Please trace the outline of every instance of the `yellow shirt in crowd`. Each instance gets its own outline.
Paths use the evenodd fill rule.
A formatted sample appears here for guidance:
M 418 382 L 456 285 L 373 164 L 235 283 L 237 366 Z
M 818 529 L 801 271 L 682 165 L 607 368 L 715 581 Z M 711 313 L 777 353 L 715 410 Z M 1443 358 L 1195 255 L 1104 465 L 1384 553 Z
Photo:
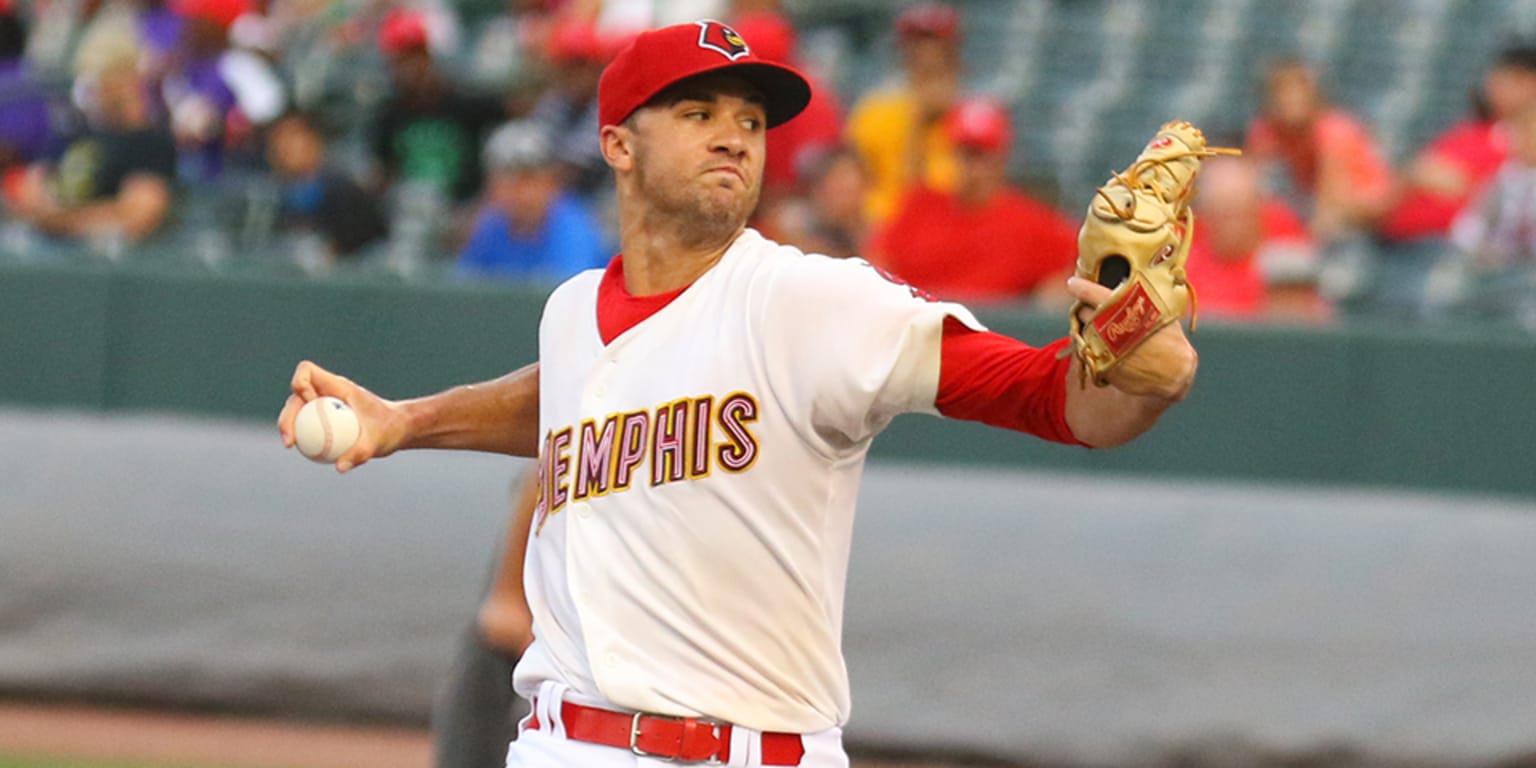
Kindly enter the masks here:
M 889 219 L 900 202 L 902 192 L 913 182 L 908 177 L 909 139 L 913 134 L 918 112 L 912 97 L 905 88 L 889 88 L 870 93 L 857 104 L 849 118 L 846 131 L 848 141 L 856 148 L 866 166 L 870 182 L 864 209 L 872 226 L 877 226 Z M 942 121 L 936 121 L 924 131 L 926 170 L 924 181 L 929 187 L 942 191 L 952 191 L 958 178 L 958 163 L 954 147 L 945 135 Z

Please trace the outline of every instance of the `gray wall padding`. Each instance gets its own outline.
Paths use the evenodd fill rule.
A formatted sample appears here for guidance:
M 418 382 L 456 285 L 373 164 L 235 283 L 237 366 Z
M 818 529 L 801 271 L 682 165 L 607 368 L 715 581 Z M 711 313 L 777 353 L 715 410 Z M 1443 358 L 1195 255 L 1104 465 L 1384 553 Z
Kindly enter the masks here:
M 1368 754 L 1473 763 L 1536 748 L 1536 500 L 1285 486 L 1140 481 L 1135 478 L 879 464 L 866 476 L 850 577 L 846 643 L 856 702 L 850 740 L 890 748 L 946 749 L 1019 757 L 1133 764 L 1207 744 L 1298 752 L 1341 746 Z M 315 715 L 423 720 L 478 598 L 499 537 L 517 460 L 453 453 L 404 454 L 342 477 L 281 450 L 273 428 L 238 422 L 0 410 L 0 691 Z

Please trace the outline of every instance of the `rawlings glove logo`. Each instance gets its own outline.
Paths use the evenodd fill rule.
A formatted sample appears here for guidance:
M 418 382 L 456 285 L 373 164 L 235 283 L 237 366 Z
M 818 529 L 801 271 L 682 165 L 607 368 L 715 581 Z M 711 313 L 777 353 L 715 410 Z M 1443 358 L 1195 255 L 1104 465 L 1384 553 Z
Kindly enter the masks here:
M 1107 307 L 1108 311 L 1095 317 L 1092 323 L 1101 338 L 1115 356 L 1127 354 L 1159 326 L 1162 315 L 1142 284 L 1134 285 L 1118 306 Z

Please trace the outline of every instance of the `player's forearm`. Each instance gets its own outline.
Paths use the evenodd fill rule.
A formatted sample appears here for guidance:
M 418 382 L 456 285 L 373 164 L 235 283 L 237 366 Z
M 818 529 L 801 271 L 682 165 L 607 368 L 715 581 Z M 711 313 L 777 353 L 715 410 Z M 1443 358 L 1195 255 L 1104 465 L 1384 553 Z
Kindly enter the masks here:
M 538 449 L 538 364 L 534 363 L 494 380 L 456 387 L 430 396 L 400 402 L 397 407 L 404 419 L 404 434 L 400 447 L 408 449 L 434 448 L 483 451 L 528 457 L 536 457 Z
M 522 575 L 525 556 L 539 493 L 537 472 L 530 467 L 523 475 L 512 503 L 512 515 L 504 541 L 504 548 L 499 559 L 491 588 L 479 610 L 478 623 L 482 637 L 492 647 L 507 654 L 520 655 L 532 639 L 530 614 L 525 595 Z
M 1113 386 L 1099 387 L 1088 381 L 1085 386 L 1080 377 L 1080 362 L 1074 359 L 1066 379 L 1065 419 L 1073 434 L 1082 443 L 1095 448 L 1106 448 L 1125 444 L 1151 429 L 1168 408 L 1183 398 L 1193 380 L 1173 385 L 1166 391 L 1154 394 L 1131 394 Z

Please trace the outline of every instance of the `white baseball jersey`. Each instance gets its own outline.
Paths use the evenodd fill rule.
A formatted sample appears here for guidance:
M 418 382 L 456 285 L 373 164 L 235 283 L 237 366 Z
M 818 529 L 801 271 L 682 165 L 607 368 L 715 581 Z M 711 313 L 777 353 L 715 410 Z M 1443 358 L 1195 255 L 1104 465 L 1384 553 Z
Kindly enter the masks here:
M 871 440 L 900 412 L 935 413 L 943 319 L 948 314 L 979 330 L 979 322 L 961 305 L 929 301 L 859 260 L 835 260 L 772 243 L 749 228 L 714 266 L 668 305 L 604 346 L 597 325 L 600 271 L 583 272 L 557 289 L 548 300 L 540 330 L 541 495 L 524 569 L 536 640 L 516 668 L 516 689 L 530 697 L 544 680 L 559 680 L 580 694 L 636 711 L 717 718 L 759 730 L 812 733 L 846 723 L 850 705 L 841 641 L 845 580 L 858 484 Z

